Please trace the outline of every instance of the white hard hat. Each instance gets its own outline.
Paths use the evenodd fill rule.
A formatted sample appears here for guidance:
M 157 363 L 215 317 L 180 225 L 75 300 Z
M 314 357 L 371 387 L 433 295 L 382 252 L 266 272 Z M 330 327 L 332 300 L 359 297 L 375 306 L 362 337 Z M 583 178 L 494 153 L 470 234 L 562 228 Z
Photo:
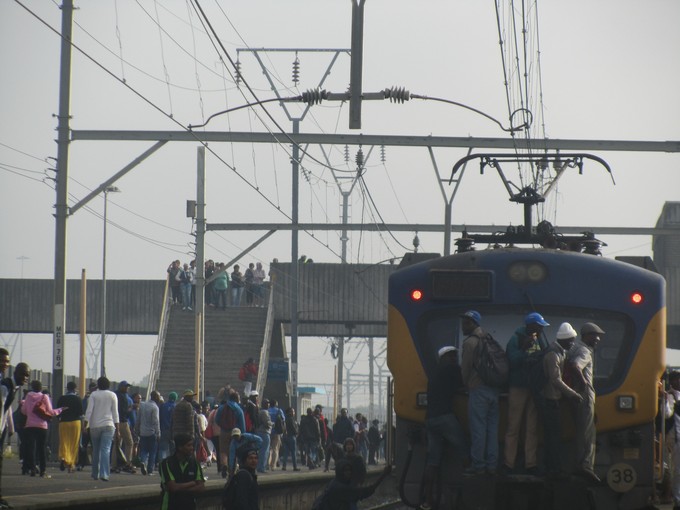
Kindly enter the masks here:
M 457 351 L 457 348 L 453 346 L 445 346 L 439 349 L 437 354 L 439 360 L 445 354 L 449 352 L 456 351 Z
M 570 323 L 565 322 L 560 325 L 555 338 L 559 339 L 568 339 L 577 337 L 577 333 Z

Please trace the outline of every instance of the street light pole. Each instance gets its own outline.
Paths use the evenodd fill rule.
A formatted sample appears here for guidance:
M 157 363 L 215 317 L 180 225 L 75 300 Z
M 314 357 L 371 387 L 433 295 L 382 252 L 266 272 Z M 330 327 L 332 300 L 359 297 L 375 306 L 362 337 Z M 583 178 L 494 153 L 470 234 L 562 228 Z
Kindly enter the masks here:
M 120 192 L 120 189 L 114 186 L 108 186 L 103 190 L 104 196 L 103 235 L 103 248 L 102 281 L 101 315 L 101 338 L 100 357 L 101 365 L 100 374 L 102 377 L 106 377 L 105 362 L 106 327 L 107 298 L 106 283 L 106 264 L 107 242 L 107 216 L 108 194 L 112 192 Z

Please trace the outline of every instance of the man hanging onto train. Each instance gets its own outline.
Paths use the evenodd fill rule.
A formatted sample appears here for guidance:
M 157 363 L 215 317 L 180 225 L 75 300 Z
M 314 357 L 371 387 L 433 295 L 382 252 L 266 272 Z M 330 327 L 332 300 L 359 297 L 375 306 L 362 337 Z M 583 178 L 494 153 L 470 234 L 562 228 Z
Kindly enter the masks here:
M 516 330 L 506 346 L 506 352 L 510 365 L 508 403 L 508 423 L 505 436 L 504 459 L 503 470 L 513 472 L 517 469 L 516 460 L 521 430 L 524 430 L 524 466 L 527 474 L 537 475 L 537 451 L 538 411 L 529 386 L 529 368 L 527 362 L 532 354 L 539 352 L 540 348 L 540 338 L 543 333 L 543 328 L 549 325 L 539 313 L 534 312 L 527 315 L 524 320 L 525 325 Z
M 466 335 L 463 345 L 461 366 L 463 381 L 469 393 L 468 407 L 469 425 L 471 437 L 471 454 L 472 464 L 464 471 L 465 475 L 495 474 L 498 466 L 499 389 L 485 384 L 476 368 L 481 351 L 479 347 L 482 340 L 488 334 L 480 327 L 481 317 L 478 311 L 470 310 L 461 315 L 462 321 L 461 326 L 463 334 Z
M 542 409 L 545 449 L 544 447 L 546 472 L 547 477 L 553 479 L 563 478 L 561 459 L 561 450 L 562 432 L 560 410 L 560 400 L 564 397 L 572 399 L 579 403 L 583 400 L 582 396 L 566 385 L 562 378 L 567 354 L 577 337 L 577 333 L 571 325 L 565 322 L 561 324 L 556 335 L 556 339 L 550 346 L 543 359 L 543 368 L 547 378 L 547 382 L 543 390 Z
M 601 481 L 594 470 L 596 429 L 594 421 L 595 411 L 595 391 L 593 383 L 594 371 L 593 367 L 594 351 L 601 338 L 605 333 L 597 324 L 589 322 L 584 324 L 581 329 L 581 338 L 575 341 L 567 356 L 567 371 L 571 374 L 572 386 L 582 397 L 582 401 L 575 404 L 575 420 L 576 424 L 575 447 L 577 458 L 577 474 L 596 484 Z
M 669 441 L 672 445 L 671 463 L 672 469 L 672 480 L 671 487 L 673 503 L 673 510 L 680 510 L 680 371 L 672 371 L 669 376 L 669 381 L 670 387 L 668 391 L 668 401 L 672 402 L 673 406 L 673 412 L 672 417 L 673 421 L 673 425 L 669 428 L 671 436 Z
M 455 394 L 461 392 L 464 388 L 461 370 L 458 360 L 458 353 L 456 348 L 452 346 L 444 346 L 439 349 L 437 354 L 438 362 L 433 376 L 428 380 L 427 393 L 426 425 L 428 447 L 427 454 L 427 464 L 424 482 L 424 492 L 425 500 L 420 506 L 420 510 L 428 510 L 433 507 L 436 500 L 433 489 L 434 483 L 442 458 L 446 443 L 452 447 L 454 455 L 462 456 L 467 450 L 464 432 L 460 423 L 454 413 L 453 404 Z

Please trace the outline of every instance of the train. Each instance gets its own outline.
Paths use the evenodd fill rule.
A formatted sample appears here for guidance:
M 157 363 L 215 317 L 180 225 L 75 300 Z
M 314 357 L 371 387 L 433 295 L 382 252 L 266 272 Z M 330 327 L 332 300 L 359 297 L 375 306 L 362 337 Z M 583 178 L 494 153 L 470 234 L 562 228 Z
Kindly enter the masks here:
M 657 472 L 655 419 L 658 409 L 658 389 L 665 367 L 666 331 L 665 279 L 655 272 L 628 263 L 601 256 L 598 241 L 590 234 L 564 240 L 549 227 L 523 231 L 528 247 L 505 237 L 463 235 L 454 254 L 431 259 L 398 269 L 389 278 L 387 362 L 393 377 L 393 406 L 395 417 L 394 457 L 403 503 L 415 507 L 422 501 L 427 446 L 424 424 L 427 405 L 427 382 L 437 363 L 437 350 L 450 344 L 462 350 L 461 313 L 474 308 L 482 317 L 482 327 L 504 346 L 528 313 L 539 312 L 552 326 L 544 329 L 542 343 L 553 342 L 559 323 L 570 322 L 578 332 L 585 322 L 596 322 L 606 333 L 595 351 L 596 426 L 597 430 L 595 469 L 603 482 L 594 486 L 575 477 L 560 481 L 547 481 L 539 477 L 520 476 L 468 478 L 463 476 L 464 463 L 447 448 L 438 479 L 439 508 L 510 509 L 528 508 L 555 509 L 569 508 L 624 509 L 652 508 Z M 576 467 L 573 445 L 574 426 L 569 402 L 562 402 L 562 462 L 568 473 Z M 458 418 L 467 429 L 467 397 L 462 393 L 452 405 Z M 507 419 L 507 397 L 501 392 L 499 438 L 502 443 Z M 536 231 L 545 233 L 542 239 L 536 238 Z M 475 250 L 482 240 L 487 246 Z

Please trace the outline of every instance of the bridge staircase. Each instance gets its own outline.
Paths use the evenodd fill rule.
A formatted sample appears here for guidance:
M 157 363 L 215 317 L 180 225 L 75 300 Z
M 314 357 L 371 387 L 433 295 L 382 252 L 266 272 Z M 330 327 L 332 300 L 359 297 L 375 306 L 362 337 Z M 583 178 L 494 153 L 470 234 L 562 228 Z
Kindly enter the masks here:
M 272 330 L 268 325 L 268 319 L 271 315 L 268 307 L 228 307 L 224 310 L 207 307 L 205 317 L 205 359 L 204 388 L 216 397 L 219 389 L 226 384 L 230 384 L 239 391 L 243 391 L 243 384 L 238 378 L 239 369 L 246 359 L 251 357 L 267 366 L 269 339 Z M 157 381 L 154 387 L 166 398 L 169 392 L 176 391 L 180 397 L 185 389 L 194 389 L 195 369 L 195 355 L 194 351 L 195 337 L 195 316 L 193 312 L 185 311 L 176 305 L 168 308 L 168 321 L 162 348 L 158 355 L 160 359 Z

